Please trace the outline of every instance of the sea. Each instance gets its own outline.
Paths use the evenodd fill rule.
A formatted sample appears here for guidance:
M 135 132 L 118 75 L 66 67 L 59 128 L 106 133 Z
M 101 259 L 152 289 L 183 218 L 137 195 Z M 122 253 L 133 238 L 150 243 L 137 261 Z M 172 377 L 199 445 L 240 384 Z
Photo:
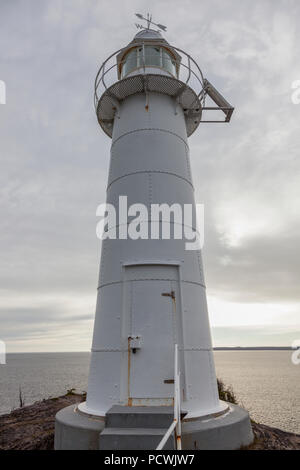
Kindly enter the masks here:
M 294 365 L 291 359 L 292 351 L 284 350 L 229 350 L 223 351 L 218 350 L 214 352 L 217 376 L 228 386 L 232 387 L 237 398 L 239 404 L 248 410 L 252 419 L 258 422 L 292 432 L 300 434 L 300 365 Z M 0 414 L 8 413 L 12 410 L 18 408 L 20 401 L 19 396 L 21 391 L 26 406 L 40 400 L 62 395 L 72 388 L 80 392 L 86 391 L 89 368 L 90 353 L 84 352 L 77 353 L 29 353 L 7 354 L 6 365 L 0 365 Z

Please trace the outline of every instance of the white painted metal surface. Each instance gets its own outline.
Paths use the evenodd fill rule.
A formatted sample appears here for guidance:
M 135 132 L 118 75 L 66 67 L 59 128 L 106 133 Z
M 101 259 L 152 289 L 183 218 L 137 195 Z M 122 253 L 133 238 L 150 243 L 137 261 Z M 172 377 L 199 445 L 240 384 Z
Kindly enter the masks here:
M 168 405 L 173 403 L 174 392 L 172 382 L 174 375 L 173 355 L 174 345 L 178 343 L 181 378 L 179 391 L 183 409 L 188 412 L 188 417 L 205 415 L 222 411 L 223 405 L 219 402 L 208 318 L 201 252 L 185 250 L 185 240 L 155 240 L 107 239 L 103 241 L 98 289 L 98 295 L 87 398 L 87 402 L 79 406 L 81 410 L 91 414 L 102 415 L 114 404 L 135 405 Z M 113 122 L 111 156 L 106 200 L 117 207 L 119 195 L 127 196 L 128 204 L 141 203 L 146 205 L 166 203 L 192 204 L 195 211 L 194 190 L 191 174 L 186 122 L 184 111 L 173 96 L 149 92 L 145 103 L 145 93 L 141 92 L 127 97 L 120 102 Z M 143 221 L 148 227 L 149 219 Z

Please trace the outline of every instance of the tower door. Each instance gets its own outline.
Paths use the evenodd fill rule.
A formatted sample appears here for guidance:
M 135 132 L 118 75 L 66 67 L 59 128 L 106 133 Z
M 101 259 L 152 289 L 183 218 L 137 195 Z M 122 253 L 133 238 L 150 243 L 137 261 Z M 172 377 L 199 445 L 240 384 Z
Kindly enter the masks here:
M 167 265 L 141 265 L 127 267 L 125 284 L 126 296 L 126 312 L 128 339 L 128 404 L 171 404 L 174 394 L 174 346 L 178 339 L 180 325 L 178 267 Z

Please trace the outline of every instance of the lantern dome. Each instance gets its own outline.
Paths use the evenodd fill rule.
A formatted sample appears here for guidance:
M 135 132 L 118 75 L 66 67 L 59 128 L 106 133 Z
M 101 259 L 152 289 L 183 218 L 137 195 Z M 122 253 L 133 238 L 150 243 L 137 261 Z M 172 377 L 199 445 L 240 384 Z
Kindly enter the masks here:
M 159 31 L 158 31 L 151 29 L 144 29 L 140 31 L 135 35 L 134 39 L 162 39 L 162 36 Z

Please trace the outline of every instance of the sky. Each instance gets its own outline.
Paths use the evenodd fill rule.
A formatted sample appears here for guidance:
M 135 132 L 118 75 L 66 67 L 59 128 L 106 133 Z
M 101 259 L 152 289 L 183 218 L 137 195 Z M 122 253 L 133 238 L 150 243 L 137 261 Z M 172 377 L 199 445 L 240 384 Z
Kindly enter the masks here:
M 68 351 L 89 350 L 91 345 L 101 244 L 96 235 L 96 207 L 105 200 L 111 140 L 99 128 L 93 106 L 93 82 L 99 66 L 113 52 L 125 46 L 136 33 L 134 12 L 147 13 L 150 2 L 126 0 L 0 0 L 0 79 L 6 83 L 6 104 L 0 104 L 0 340 L 5 341 L 9 352 Z M 154 0 L 151 4 L 153 19 L 169 27 L 165 37 L 170 43 L 191 54 L 207 77 L 236 108 L 231 123 L 222 125 L 202 124 L 189 140 L 196 201 L 205 205 L 205 242 L 203 252 L 209 311 L 214 346 L 289 346 L 300 337 L 299 239 L 300 235 L 300 187 L 299 130 L 300 106 L 291 101 L 293 81 L 300 80 L 299 48 L 300 44 L 299 16 L 300 6 L 299 0 L 204 0 L 200 1 Z

